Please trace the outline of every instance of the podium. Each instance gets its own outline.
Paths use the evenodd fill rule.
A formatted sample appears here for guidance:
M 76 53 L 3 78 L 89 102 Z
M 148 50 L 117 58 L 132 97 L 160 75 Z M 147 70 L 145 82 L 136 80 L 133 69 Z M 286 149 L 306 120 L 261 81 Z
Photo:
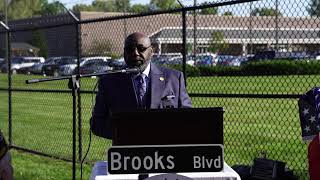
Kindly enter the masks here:
M 132 170 L 136 170 L 135 165 L 142 165 L 146 160 L 149 162 L 156 162 L 149 157 L 154 151 L 157 156 L 164 156 L 164 159 L 169 158 L 167 165 L 168 169 L 162 171 L 150 169 L 150 166 L 144 169 L 142 168 L 137 171 L 128 171 L 127 167 L 122 171 L 115 171 L 112 167 L 114 161 L 110 161 L 109 172 L 113 172 L 113 174 L 108 173 L 106 161 L 97 161 L 91 173 L 91 180 L 109 180 L 118 179 L 120 180 L 139 179 L 139 174 L 147 173 L 150 177 L 157 176 L 152 179 L 157 179 L 166 173 L 168 176 L 162 178 L 167 179 L 185 176 L 194 179 L 206 179 L 210 180 L 221 179 L 240 179 L 239 175 L 223 161 L 223 115 L 224 111 L 222 107 L 216 107 L 212 108 L 196 108 L 174 109 L 157 109 L 139 110 L 128 112 L 120 112 L 112 114 L 112 141 L 113 147 L 109 149 L 108 156 L 110 159 L 110 149 L 116 149 L 111 152 L 117 160 L 117 164 L 121 164 L 122 156 L 124 154 L 123 159 L 129 160 L 129 165 L 132 165 Z M 213 156 L 221 158 L 222 165 L 220 170 L 213 171 L 209 168 L 205 168 L 201 170 L 194 168 L 194 162 L 191 166 L 192 172 L 188 166 L 178 166 L 189 160 L 188 162 L 194 161 L 194 157 L 198 154 L 196 149 L 207 145 L 217 145 L 221 147 L 219 156 Z M 220 149 L 212 146 L 210 151 L 202 151 L 198 157 L 203 157 L 203 155 L 212 155 L 212 149 Z M 185 145 L 196 146 L 184 149 Z M 182 168 L 170 169 L 168 168 L 173 166 Z M 190 154 L 186 157 L 183 151 L 185 151 Z M 146 148 L 138 151 L 140 147 Z M 176 153 L 177 157 L 169 151 Z M 173 162 L 172 159 L 181 161 Z M 179 148 L 174 147 L 170 149 L 172 145 Z M 169 175 L 172 173 L 177 175 Z M 149 153 L 149 156 L 145 155 Z
M 215 107 L 213 108 L 191 108 L 169 109 L 158 109 L 140 110 L 122 113 L 114 113 L 112 116 L 112 124 L 113 130 L 112 134 L 113 144 L 118 146 L 125 145 L 158 145 L 181 144 L 223 144 L 223 107 Z
M 219 172 L 215 172 L 197 173 L 178 173 L 176 174 L 184 176 L 197 180 L 241 180 L 240 176 L 226 163 L 224 163 L 224 167 L 223 171 Z M 105 161 L 97 161 L 94 166 L 91 173 L 90 178 L 90 180 L 138 180 L 138 174 L 123 174 L 119 175 L 119 174 L 114 175 L 108 174 L 107 176 L 107 162 Z M 160 174 L 149 174 L 149 178 L 155 176 Z M 166 179 L 169 180 L 171 179 Z

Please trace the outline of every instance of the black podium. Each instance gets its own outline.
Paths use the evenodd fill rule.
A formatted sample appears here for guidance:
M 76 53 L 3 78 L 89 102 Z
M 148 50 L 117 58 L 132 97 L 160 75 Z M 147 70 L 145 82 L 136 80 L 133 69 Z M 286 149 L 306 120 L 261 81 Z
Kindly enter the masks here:
M 113 145 L 119 146 L 124 145 L 160 145 L 183 144 L 223 144 L 223 107 L 215 107 L 213 108 L 190 108 L 168 109 L 155 109 L 131 111 L 132 112 L 113 113 L 112 118 L 112 127 Z

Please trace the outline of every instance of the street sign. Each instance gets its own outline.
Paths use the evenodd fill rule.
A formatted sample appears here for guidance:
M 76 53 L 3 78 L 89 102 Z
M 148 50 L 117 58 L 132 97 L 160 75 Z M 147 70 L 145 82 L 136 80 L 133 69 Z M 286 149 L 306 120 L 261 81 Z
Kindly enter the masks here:
M 113 174 L 132 174 L 155 173 L 166 173 L 189 172 L 219 172 L 223 170 L 224 159 L 223 158 L 223 145 L 217 144 L 206 144 L 204 145 L 164 145 L 142 146 L 113 146 L 108 151 L 108 173 Z

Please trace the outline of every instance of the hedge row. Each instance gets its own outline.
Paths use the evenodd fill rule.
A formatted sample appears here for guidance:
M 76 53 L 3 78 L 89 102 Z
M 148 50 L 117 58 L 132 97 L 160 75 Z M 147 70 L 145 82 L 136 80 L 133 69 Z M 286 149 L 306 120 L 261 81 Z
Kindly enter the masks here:
M 320 74 L 320 61 L 313 60 L 307 61 L 309 60 L 292 61 L 294 60 L 262 60 L 264 61 L 248 62 L 238 67 L 228 66 L 203 66 L 195 67 L 188 65 L 186 67 L 186 72 L 187 76 L 241 76 L 264 75 L 297 75 L 316 74 Z M 167 65 L 170 67 L 182 71 L 182 65 Z

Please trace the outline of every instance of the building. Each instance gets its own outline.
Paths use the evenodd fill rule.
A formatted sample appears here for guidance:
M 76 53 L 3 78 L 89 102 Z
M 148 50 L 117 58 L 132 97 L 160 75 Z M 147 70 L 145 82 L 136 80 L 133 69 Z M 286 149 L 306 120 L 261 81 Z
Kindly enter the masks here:
M 196 36 L 197 52 L 206 52 L 210 51 L 210 44 L 215 43 L 213 37 L 214 33 L 221 33 L 223 36 L 223 41 L 228 44 L 228 48 L 224 53 L 233 55 L 252 54 L 264 49 L 277 49 L 280 51 L 305 51 L 310 52 L 319 51 L 320 46 L 320 19 L 311 17 L 298 18 L 296 17 L 250 17 L 228 16 L 206 15 L 198 15 L 197 18 Z M 144 32 L 150 36 L 157 53 L 172 53 L 181 52 L 182 46 L 182 19 L 180 14 L 163 14 L 159 15 L 147 16 L 142 17 L 108 21 L 86 24 L 81 26 L 83 50 L 98 40 L 111 42 L 113 52 L 122 53 L 124 38 L 129 34 L 136 31 L 140 31 Z M 186 23 L 187 25 L 186 38 L 188 44 L 193 45 L 194 41 L 193 16 L 188 14 Z M 80 12 L 81 20 L 90 21 L 90 19 L 99 18 L 110 17 L 110 13 L 88 12 Z M 120 14 L 113 14 L 115 16 Z

